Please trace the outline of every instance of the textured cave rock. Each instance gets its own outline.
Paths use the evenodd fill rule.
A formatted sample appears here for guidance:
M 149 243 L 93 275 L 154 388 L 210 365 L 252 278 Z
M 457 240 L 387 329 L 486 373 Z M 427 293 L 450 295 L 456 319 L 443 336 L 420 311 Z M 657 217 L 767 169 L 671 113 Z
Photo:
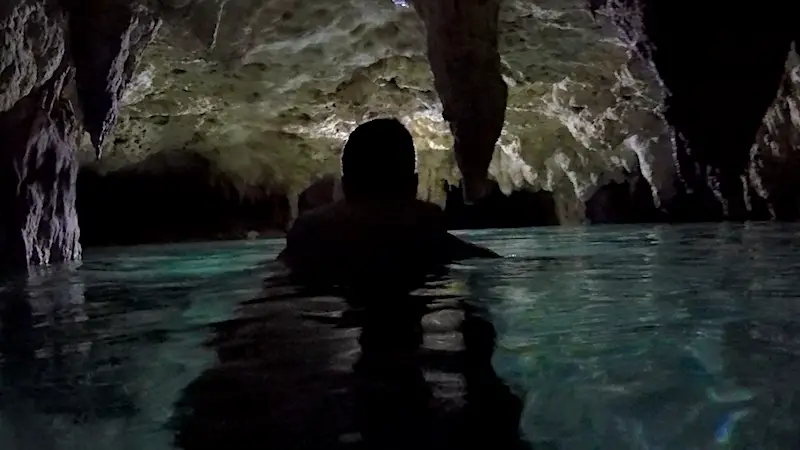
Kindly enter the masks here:
M 74 260 L 80 257 L 79 230 L 75 207 L 76 151 L 84 125 L 91 132 L 93 141 L 100 143 L 114 120 L 116 100 L 124 90 L 126 79 L 133 72 L 135 57 L 143 37 L 155 31 L 154 24 L 138 21 L 126 2 L 97 1 L 75 2 L 48 0 L 7 0 L 0 7 L 0 130 L 5 140 L 0 160 L 0 268 L 21 270 L 32 264 L 45 264 Z M 116 19 L 113 25 L 127 23 L 125 27 L 114 28 L 108 21 L 111 16 Z M 77 97 L 83 111 L 72 101 Z
M 759 178 L 746 176 L 751 164 L 751 150 L 758 134 L 759 146 L 771 146 L 776 153 L 784 155 L 792 153 L 791 136 L 796 133 L 796 127 L 785 125 L 791 122 L 789 108 L 775 105 L 776 94 L 786 74 L 786 62 L 792 41 L 797 38 L 797 19 L 800 8 L 798 2 L 766 2 L 746 8 L 722 8 L 695 8 L 687 15 L 687 3 L 665 0 L 594 0 L 594 7 L 609 6 L 605 11 L 619 27 L 627 43 L 655 69 L 666 93 L 663 112 L 673 136 L 681 182 L 676 200 L 671 206 L 673 216 L 691 219 L 729 219 L 764 218 L 763 208 L 759 211 L 759 202 L 749 202 L 749 189 L 755 188 L 759 196 L 783 204 L 785 182 L 752 185 Z M 771 104 L 776 108 L 765 119 L 765 114 Z M 777 209 L 786 207 L 767 206 L 778 217 Z
M 120 101 L 136 67 L 137 57 L 154 36 L 161 23 L 155 12 L 131 1 L 91 0 L 63 0 L 69 12 L 70 48 L 74 64 L 77 68 L 77 90 L 86 129 L 99 156 L 105 139 L 116 122 Z
M 491 187 L 486 181 L 496 142 L 504 125 L 508 91 L 506 84 L 501 75 L 501 60 L 498 47 L 499 29 L 500 0 L 413 0 L 415 7 L 425 23 L 427 32 L 427 53 L 434 76 L 435 86 L 443 106 L 443 117 L 448 123 L 453 134 L 455 158 L 462 175 L 465 199 L 470 203 L 489 194 Z
M 73 159 L 75 124 L 71 106 L 61 98 L 61 93 L 71 74 L 68 65 L 63 60 L 65 49 L 64 15 L 41 2 L 27 1 L 10 1 L 0 8 L 0 129 L 4 142 L 0 157 L 0 269 L 20 269 L 32 264 L 74 259 L 80 256 L 77 221 L 74 210 L 74 177 L 77 168 Z
M 63 67 L 51 80 L 16 102 L 12 108 L 0 114 L 0 134 L 4 139 L 0 162 L 0 269 L 16 269 L 35 264 L 74 260 L 80 257 L 79 231 L 75 209 L 75 179 L 77 168 L 73 150 L 77 130 L 73 111 L 69 103 L 57 97 L 70 73 Z
M 775 100 L 766 113 L 763 123 L 756 136 L 755 142 L 750 150 L 750 159 L 748 167 L 748 175 L 750 186 L 749 197 L 749 208 L 754 218 L 762 219 L 795 220 L 800 219 L 800 140 L 800 56 L 793 51 L 787 60 L 785 73 Z M 795 48 L 799 45 L 796 41 Z
M 496 140 L 487 173 L 505 194 L 524 189 L 552 191 L 561 224 L 585 222 L 585 204 L 595 190 L 611 181 L 622 182 L 633 166 L 648 180 L 656 205 L 668 204 L 674 193 L 675 173 L 669 129 L 658 110 L 663 92 L 652 70 L 641 57 L 628 51 L 609 19 L 591 17 L 584 0 L 509 1 L 499 4 L 475 2 L 471 8 L 452 9 L 453 3 L 417 3 L 420 13 L 387 0 L 284 2 L 202 0 L 191 2 L 169 2 L 164 25 L 141 59 L 142 63 L 121 100 L 120 121 L 103 148 L 102 170 L 112 171 L 133 165 L 152 154 L 184 148 L 205 156 L 241 189 L 278 181 L 293 199 L 322 177 L 338 174 L 339 152 L 348 133 L 360 122 L 376 116 L 397 116 L 410 128 L 419 152 L 420 197 L 445 205 L 448 186 L 460 185 L 462 175 L 453 153 L 451 129 L 474 159 L 468 162 L 479 176 Z M 454 14 L 459 24 L 474 23 L 479 34 L 468 36 L 442 19 Z M 508 92 L 503 131 L 499 131 L 502 115 L 503 89 Z M 93 151 L 88 140 L 80 159 L 90 163 Z
M 83 246 L 112 245 L 127 245 L 240 238 L 260 236 L 273 236 L 281 234 L 290 220 L 290 206 L 286 193 L 252 189 L 244 195 L 224 174 L 217 173 L 211 163 L 201 156 L 189 152 L 158 153 L 135 166 L 109 173 L 103 173 L 88 167 L 82 168 L 78 176 L 77 189 L 78 194 L 77 207 Z
M 240 190 L 278 182 L 292 200 L 319 179 L 338 173 L 338 155 L 345 137 L 358 123 L 376 116 L 397 116 L 410 128 L 419 151 L 420 197 L 445 205 L 448 187 L 461 184 L 462 172 L 473 170 L 478 180 L 496 139 L 488 174 L 506 195 L 521 189 L 552 191 L 560 224 L 589 222 L 585 206 L 596 192 L 611 184 L 629 184 L 629 173 L 640 173 L 649 186 L 654 205 L 669 220 L 718 220 L 724 218 L 792 218 L 790 178 L 782 168 L 793 163 L 790 95 L 796 83 L 788 82 L 776 97 L 781 80 L 792 79 L 784 65 L 791 36 L 786 32 L 793 3 L 751 14 L 738 10 L 726 21 L 709 12 L 695 13 L 680 34 L 671 31 L 685 13 L 681 4 L 655 0 L 614 1 L 593 18 L 585 0 L 549 0 L 500 2 L 439 2 L 417 1 L 414 10 L 391 2 L 363 0 L 300 2 L 163 1 L 165 24 L 142 56 L 142 63 L 120 101 L 120 120 L 111 139 L 106 139 L 102 169 L 110 172 L 138 163 L 153 154 L 183 148 L 204 156 Z M 454 146 L 460 155 L 473 155 L 469 163 L 453 156 Z M 501 117 L 503 90 L 508 92 L 503 123 Z M 92 150 L 79 154 L 88 162 Z

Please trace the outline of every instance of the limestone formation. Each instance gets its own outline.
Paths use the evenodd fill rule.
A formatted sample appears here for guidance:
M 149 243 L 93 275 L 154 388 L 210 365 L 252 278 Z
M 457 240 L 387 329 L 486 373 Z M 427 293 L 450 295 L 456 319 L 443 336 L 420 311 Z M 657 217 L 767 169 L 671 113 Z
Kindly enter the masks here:
M 552 191 L 560 223 L 578 223 L 609 215 L 597 210 L 610 201 L 625 205 L 644 205 L 641 192 L 650 193 L 653 207 L 671 220 L 798 218 L 796 182 L 798 62 L 790 46 L 797 36 L 798 1 L 729 10 L 721 21 L 715 8 L 695 9 L 671 0 L 347 0 L 5 0 L 0 7 L 0 126 L 6 143 L 0 157 L 0 244 L 4 266 L 75 259 L 80 255 L 75 208 L 76 147 L 80 163 L 106 174 L 133 167 L 155 155 L 195 154 L 214 166 L 210 172 L 236 187 L 241 195 L 283 195 L 295 212 L 300 194 L 318 179 L 338 175 L 338 156 L 345 137 L 358 123 L 379 115 L 398 116 L 411 130 L 419 151 L 420 197 L 444 204 L 447 188 L 465 178 L 468 199 L 480 198 L 486 171 L 505 194 L 521 189 Z
M 425 23 L 427 34 L 427 54 L 434 76 L 436 89 L 443 106 L 443 119 L 448 122 L 453 138 L 454 154 L 463 179 L 465 200 L 472 202 L 488 195 L 490 188 L 487 177 L 495 146 L 504 125 L 508 89 L 501 75 L 501 60 L 498 48 L 498 26 L 500 6 L 500 0 L 415 0 L 414 5 Z
M 117 101 L 134 69 L 136 54 L 156 29 L 154 20 L 142 21 L 133 7 L 122 1 L 100 0 L 67 1 L 45 0 L 6 0 L 0 7 L 0 129 L 4 142 L 0 160 L 0 269 L 21 269 L 33 264 L 46 264 L 79 259 L 81 253 L 78 224 L 75 209 L 76 149 L 84 126 L 90 133 L 94 142 L 100 144 L 113 123 Z M 74 101 L 75 97 L 79 99 L 79 109 Z
M 761 219 L 796 220 L 800 217 L 800 143 L 800 58 L 793 48 L 786 61 L 786 71 L 775 100 L 768 110 L 750 152 L 747 182 L 752 191 L 748 197 L 748 209 Z
M 71 0 L 69 9 L 70 48 L 75 66 L 79 68 L 77 72 L 77 89 L 82 109 L 85 126 L 99 157 L 105 139 L 115 124 L 120 101 L 135 69 L 138 55 L 150 42 L 161 23 L 155 12 L 140 4 L 118 1 L 109 6 L 109 0 Z
M 468 60 L 459 60 L 452 46 L 467 46 L 467 35 L 436 36 L 455 31 L 431 19 L 448 11 L 445 4 L 418 3 L 421 14 L 402 2 L 362 0 L 306 2 L 293 1 L 251 2 L 195 2 L 165 14 L 165 26 L 143 57 L 140 67 L 123 99 L 120 122 L 99 163 L 86 151 L 85 161 L 108 173 L 139 162 L 152 153 L 182 149 L 201 153 L 246 190 L 251 185 L 299 194 L 320 177 L 338 174 L 338 155 L 344 140 L 357 123 L 378 115 L 396 115 L 410 128 L 419 151 L 420 197 L 444 204 L 446 184 L 458 185 L 461 174 L 452 152 L 453 145 L 474 146 L 475 160 L 468 162 L 479 179 L 502 113 L 502 90 L 509 90 L 504 124 L 487 171 L 507 194 L 517 189 L 546 190 L 555 194 L 562 223 L 585 221 L 584 204 L 599 186 L 642 174 L 651 183 L 656 205 L 672 197 L 674 169 L 669 132 L 659 112 L 661 89 L 648 66 L 624 45 L 610 21 L 590 14 L 584 0 L 502 1 L 497 18 L 499 60 L 492 59 L 492 5 L 485 3 L 475 12 L 461 6 L 462 21 L 483 19 L 480 31 L 490 42 L 474 46 Z M 444 116 L 468 124 L 456 128 L 464 136 L 455 144 Z M 491 75 L 499 62 L 500 78 Z
M 769 216 L 751 198 L 750 191 L 755 189 L 758 197 L 769 197 L 773 203 L 778 196 L 793 195 L 783 191 L 784 181 L 763 184 L 758 176 L 748 176 L 748 168 L 751 164 L 751 148 L 759 134 L 758 147 L 771 146 L 783 158 L 797 151 L 791 142 L 790 109 L 784 100 L 791 90 L 784 82 L 779 99 L 775 100 L 782 79 L 786 79 L 785 61 L 793 40 L 798 39 L 796 19 L 800 13 L 800 2 L 770 2 L 747 8 L 691 8 L 687 3 L 668 0 L 592 0 L 592 4 L 616 23 L 626 44 L 651 66 L 665 92 L 663 113 L 675 144 L 676 166 L 680 176 L 678 201 L 673 206 L 673 215 L 686 220 L 763 219 Z M 772 109 L 765 119 L 765 114 L 772 103 Z M 779 216 L 772 204 L 773 216 Z

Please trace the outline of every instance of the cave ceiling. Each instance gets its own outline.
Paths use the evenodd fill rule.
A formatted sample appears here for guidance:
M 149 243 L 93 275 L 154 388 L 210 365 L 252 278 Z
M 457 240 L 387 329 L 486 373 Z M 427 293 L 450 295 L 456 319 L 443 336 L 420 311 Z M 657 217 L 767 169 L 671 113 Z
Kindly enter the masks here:
M 81 161 L 106 172 L 140 164 L 153 154 L 189 150 L 212 160 L 220 174 L 232 179 L 243 189 L 281 189 L 296 194 L 322 175 L 338 173 L 338 154 L 348 133 L 360 122 L 375 116 L 397 116 L 412 130 L 419 153 L 420 196 L 433 201 L 443 202 L 445 183 L 457 183 L 459 176 L 450 148 L 451 142 L 425 54 L 424 26 L 416 14 L 401 0 L 270 0 L 200 0 L 188 8 L 180 1 L 172 0 L 170 16 L 144 54 L 125 96 L 113 136 L 106 141 L 102 159 L 98 163 L 87 139 Z M 583 0 L 504 1 L 501 14 L 500 42 L 505 79 L 510 89 L 505 128 L 489 171 L 505 192 L 518 188 L 544 189 L 554 192 L 563 223 L 583 220 L 583 202 L 602 184 L 640 172 L 651 183 L 656 202 L 670 195 L 673 175 L 672 149 L 664 122 L 659 113 L 662 92 L 649 66 L 632 55 L 603 16 L 592 17 Z

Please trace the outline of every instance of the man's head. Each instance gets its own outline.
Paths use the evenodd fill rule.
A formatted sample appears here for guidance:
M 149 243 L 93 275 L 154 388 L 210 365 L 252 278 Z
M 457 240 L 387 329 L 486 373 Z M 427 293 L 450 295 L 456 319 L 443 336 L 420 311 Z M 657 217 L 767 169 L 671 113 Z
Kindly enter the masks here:
M 342 183 L 346 199 L 351 200 L 412 199 L 416 197 L 418 178 L 416 172 L 416 154 L 411 133 L 395 118 L 381 118 L 366 122 L 358 126 L 350 135 L 346 143 L 341 157 Z

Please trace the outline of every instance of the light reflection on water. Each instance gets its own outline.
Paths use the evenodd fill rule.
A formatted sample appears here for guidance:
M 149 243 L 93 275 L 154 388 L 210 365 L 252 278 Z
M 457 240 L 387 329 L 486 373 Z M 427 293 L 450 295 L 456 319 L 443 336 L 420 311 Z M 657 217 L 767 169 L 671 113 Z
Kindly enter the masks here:
M 429 448 L 450 448 L 482 442 L 499 449 L 517 446 L 511 436 L 518 429 L 528 447 L 547 449 L 708 449 L 713 448 L 788 449 L 800 441 L 800 406 L 794 381 L 800 345 L 797 226 L 757 224 L 741 226 L 730 225 L 566 228 L 468 232 L 464 236 L 511 258 L 454 265 L 446 278 L 432 281 L 410 298 L 422 308 L 421 331 L 411 302 L 395 309 L 391 318 L 365 317 L 334 296 L 304 293 L 280 282 L 274 265 L 267 263 L 281 248 L 280 240 L 90 250 L 81 269 L 50 269 L 31 276 L 24 288 L 9 282 L 2 292 L 2 370 L 0 374 L 0 449 L 167 449 L 176 444 L 185 448 L 367 448 L 375 441 L 380 449 L 424 439 Z M 410 437 L 391 439 L 402 431 Z

